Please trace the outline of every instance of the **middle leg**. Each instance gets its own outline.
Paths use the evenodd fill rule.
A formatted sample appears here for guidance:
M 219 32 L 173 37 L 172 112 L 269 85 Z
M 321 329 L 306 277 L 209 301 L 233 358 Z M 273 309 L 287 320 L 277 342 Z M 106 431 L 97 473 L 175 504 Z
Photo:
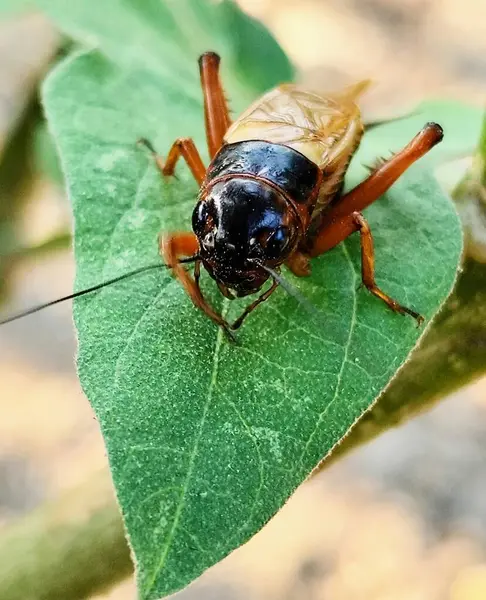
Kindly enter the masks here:
M 162 157 L 158 155 L 152 144 L 146 138 L 140 138 L 139 143 L 144 145 L 151 153 L 158 169 L 164 177 L 170 176 L 174 175 L 175 166 L 180 157 L 184 158 L 193 176 L 199 185 L 201 185 L 205 176 L 206 170 L 198 150 L 194 142 L 191 138 L 179 138 L 175 141 L 170 149 L 165 162 Z
M 274 281 L 269 289 L 265 292 L 261 294 L 258 298 L 245 308 L 245 309 L 238 319 L 235 320 L 230 326 L 231 329 L 234 330 L 238 329 L 242 324 L 244 320 L 255 308 L 268 299 L 278 286 L 278 282 Z

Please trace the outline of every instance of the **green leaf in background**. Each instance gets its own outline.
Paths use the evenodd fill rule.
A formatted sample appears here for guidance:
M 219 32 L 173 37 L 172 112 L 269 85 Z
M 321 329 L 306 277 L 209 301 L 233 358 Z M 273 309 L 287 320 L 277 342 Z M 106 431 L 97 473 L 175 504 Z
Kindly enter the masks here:
M 45 120 L 40 120 L 36 125 L 33 137 L 33 154 L 36 170 L 43 176 L 59 186 L 64 186 L 64 179 L 59 160 L 58 152 Z
M 163 270 L 137 277 L 75 302 L 75 318 L 79 342 L 78 366 L 81 383 L 97 414 L 107 447 L 112 474 L 136 564 L 140 596 L 147 600 L 177 591 L 256 533 L 371 405 L 415 345 L 421 333 L 413 320 L 395 315 L 360 286 L 359 239 L 355 237 L 314 261 L 312 278 L 298 280 L 286 275 L 320 310 L 321 318 L 312 319 L 281 289 L 249 318 L 239 335 L 240 346 L 230 345 L 212 323 L 196 310 L 179 285 Z M 135 142 L 141 135 L 150 139 L 163 155 L 176 137 L 191 135 L 206 156 L 196 59 L 201 50 L 216 49 L 222 54 L 228 93 L 238 106 L 267 87 L 292 76 L 290 66 L 268 34 L 230 3 L 155 0 L 142 3 L 105 0 L 102 13 L 94 2 L 73 2 L 68 11 L 60 0 L 45 1 L 45 6 L 66 32 L 81 39 L 95 41 L 99 50 L 66 60 L 49 78 L 43 90 L 49 124 L 57 142 L 74 210 L 77 289 L 157 261 L 157 233 L 189 227 L 197 189 L 185 166 L 178 168 L 178 180 L 162 181 L 149 156 Z M 461 233 L 457 215 L 430 173 L 432 162 L 414 166 L 383 199 L 366 211 L 375 235 L 378 283 L 389 293 L 420 311 L 429 321 L 451 290 L 461 251 Z M 355 182 L 365 173 L 360 164 L 397 149 L 427 121 L 436 119 L 435 110 L 424 108 L 419 119 L 401 120 L 377 128 L 365 139 L 348 175 Z M 460 106 L 443 123 L 447 136 L 440 153 L 464 144 L 464 136 L 447 135 L 463 119 L 474 120 L 474 112 Z M 206 276 L 203 285 L 215 307 L 231 317 L 237 314 L 242 304 L 225 302 Z
M 382 128 L 378 127 L 372 129 L 366 134 L 372 151 L 376 142 L 391 150 L 395 148 L 404 146 L 410 139 L 414 131 L 418 131 L 428 119 L 440 123 L 444 129 L 444 142 L 440 144 L 420 161 L 422 165 L 438 165 L 471 155 L 476 148 L 484 112 L 482 108 L 467 107 L 460 102 L 449 100 L 430 100 L 424 102 L 411 112 L 410 117 L 405 119 L 400 118 L 393 121 L 393 127 Z M 371 152 L 368 158 L 372 159 Z
M 292 69 L 286 56 L 264 27 L 241 11 L 232 0 L 146 0 L 142 3 L 134 0 L 103 0 L 103 15 L 94 1 L 74 0 L 67 9 L 65 0 L 37 0 L 37 4 L 53 19 L 64 33 L 92 48 L 97 48 L 104 55 L 130 71 L 140 68 L 147 70 L 156 78 L 161 77 L 168 83 L 184 91 L 185 95 L 199 101 L 200 97 L 198 78 L 194 78 L 194 59 L 209 48 L 224 56 L 223 75 L 232 90 L 232 106 L 240 110 L 246 106 L 255 91 L 262 92 L 270 86 L 278 84 L 282 74 L 288 79 L 292 77 Z M 113 16 L 108 20 L 104 15 Z
M 33 9 L 35 5 L 35 0 L 0 0 L 0 19 L 7 18 Z

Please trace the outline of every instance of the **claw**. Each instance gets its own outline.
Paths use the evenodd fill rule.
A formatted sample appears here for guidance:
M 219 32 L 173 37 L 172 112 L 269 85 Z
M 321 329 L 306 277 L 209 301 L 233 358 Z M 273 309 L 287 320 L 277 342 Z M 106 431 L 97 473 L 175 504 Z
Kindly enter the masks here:
M 229 324 L 222 326 L 222 328 L 227 337 L 228 341 L 236 345 L 240 345 L 237 337 L 233 331 L 231 330 Z
M 142 137 L 137 140 L 137 144 L 145 147 L 154 155 L 158 154 L 157 153 L 154 147 L 151 142 L 147 139 L 143 137 Z

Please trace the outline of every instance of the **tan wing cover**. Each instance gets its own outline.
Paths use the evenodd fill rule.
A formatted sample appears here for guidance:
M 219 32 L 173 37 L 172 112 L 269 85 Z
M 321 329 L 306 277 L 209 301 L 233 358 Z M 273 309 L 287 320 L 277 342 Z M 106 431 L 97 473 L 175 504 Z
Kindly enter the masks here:
M 357 98 L 368 86 L 370 82 L 366 80 L 337 93 L 331 93 L 324 96 L 304 89 L 294 84 L 283 84 L 268 92 L 253 104 L 234 122 L 225 135 L 225 143 L 232 143 L 249 140 L 261 140 L 286 145 L 300 152 L 326 172 L 318 203 L 317 210 L 325 206 L 340 184 L 350 159 L 356 148 L 363 132 L 360 111 L 356 103 Z

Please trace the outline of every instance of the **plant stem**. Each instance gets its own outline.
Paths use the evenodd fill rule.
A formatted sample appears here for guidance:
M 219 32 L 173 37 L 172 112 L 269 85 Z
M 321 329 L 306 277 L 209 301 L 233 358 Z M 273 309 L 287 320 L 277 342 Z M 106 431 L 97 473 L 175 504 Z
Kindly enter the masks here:
M 4 529 L 0 538 L 0 599 L 5 600 L 80 600 L 108 588 L 131 573 L 132 565 L 118 509 L 113 496 L 111 481 L 107 472 L 98 474 L 85 485 L 66 494 L 56 501 L 44 506 Z

